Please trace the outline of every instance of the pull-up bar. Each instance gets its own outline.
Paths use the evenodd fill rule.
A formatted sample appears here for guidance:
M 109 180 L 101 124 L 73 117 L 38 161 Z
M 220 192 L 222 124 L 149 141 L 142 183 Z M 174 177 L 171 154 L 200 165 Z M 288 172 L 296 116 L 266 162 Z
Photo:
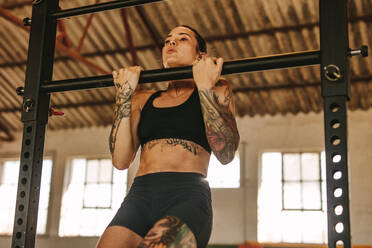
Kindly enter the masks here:
M 320 50 L 312 51 L 290 53 L 271 56 L 266 56 L 228 61 L 223 64 L 222 75 L 256 71 L 278 69 L 292 67 L 304 66 L 320 64 Z M 56 92 L 97 88 L 113 86 L 113 79 L 111 74 L 107 75 L 63 80 L 46 82 L 41 87 L 41 91 L 51 93 Z M 184 67 L 180 67 L 161 69 L 148 70 L 141 72 L 139 83 L 148 83 L 192 78 L 192 66 L 186 66 Z
M 50 14 L 50 16 L 57 18 L 55 19 L 60 19 L 75 16 L 81 15 L 98 12 L 120 8 L 122 8 L 141 5 L 150 3 L 164 1 L 162 0 L 117 0 L 119 1 L 115 1 L 86 6 L 69 9 L 63 10 L 56 12 Z

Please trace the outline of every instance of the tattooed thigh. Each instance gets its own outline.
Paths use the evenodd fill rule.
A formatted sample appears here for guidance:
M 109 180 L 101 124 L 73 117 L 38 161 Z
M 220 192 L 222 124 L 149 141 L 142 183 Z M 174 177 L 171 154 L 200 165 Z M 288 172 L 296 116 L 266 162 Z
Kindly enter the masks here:
M 166 216 L 155 223 L 155 224 L 146 235 L 141 243 L 137 248 L 196 248 L 197 246 L 196 240 L 194 235 L 187 225 L 181 221 L 178 217 L 172 216 Z

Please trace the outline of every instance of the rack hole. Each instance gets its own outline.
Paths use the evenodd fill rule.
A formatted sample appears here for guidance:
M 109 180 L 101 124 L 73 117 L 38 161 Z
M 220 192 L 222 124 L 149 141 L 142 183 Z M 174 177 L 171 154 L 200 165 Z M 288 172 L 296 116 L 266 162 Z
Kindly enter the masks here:
M 330 110 L 334 113 L 338 112 L 340 110 L 340 106 L 336 103 L 332 103 L 330 106 Z
M 340 127 L 341 125 L 340 121 L 335 119 L 336 120 L 332 120 L 331 123 L 331 127 L 334 129 L 336 129 Z
M 340 171 L 335 171 L 333 175 L 333 178 L 336 180 L 338 180 L 342 178 L 342 172 Z
M 32 130 L 32 126 L 30 126 L 26 128 L 26 130 L 29 134 Z
M 27 183 L 27 179 L 26 178 L 22 178 L 21 181 L 21 183 L 25 185 Z
M 21 191 L 20 193 L 20 197 L 23 198 L 24 198 L 26 194 L 25 191 Z
M 337 198 L 341 197 L 343 193 L 343 192 L 342 188 L 336 188 L 334 191 L 334 196 Z
M 17 232 L 16 234 L 16 238 L 19 239 L 22 237 L 22 233 L 21 232 Z
M 23 219 L 21 218 L 20 217 L 17 221 L 18 226 L 19 225 L 22 225 L 23 223 Z
M 334 209 L 334 213 L 339 216 L 340 215 L 343 213 L 343 206 L 341 205 L 337 205 Z
M 22 204 L 20 205 L 19 205 L 18 209 L 19 211 L 23 211 L 24 209 L 24 205 Z
M 25 158 L 29 158 L 30 154 L 29 152 L 25 152 L 24 155 Z
M 342 222 L 340 222 L 335 225 L 335 229 L 337 233 L 342 233 L 344 230 L 344 226 Z
M 332 157 L 332 162 L 335 163 L 339 163 L 341 160 L 341 155 L 339 154 L 334 154 Z
M 26 139 L 25 143 L 26 145 L 30 145 L 31 144 L 31 140 L 30 139 Z
M 23 168 L 22 166 L 23 171 L 27 171 L 28 169 L 28 165 L 26 163 L 24 166 L 23 164 Z
M 336 247 L 339 248 L 344 248 L 344 242 L 342 240 L 338 240 L 336 243 Z
M 15 248 L 22 248 L 19 246 L 15 246 Z
M 333 146 L 336 146 L 340 144 L 341 143 L 341 139 L 337 136 L 333 136 L 331 139 L 331 142 Z

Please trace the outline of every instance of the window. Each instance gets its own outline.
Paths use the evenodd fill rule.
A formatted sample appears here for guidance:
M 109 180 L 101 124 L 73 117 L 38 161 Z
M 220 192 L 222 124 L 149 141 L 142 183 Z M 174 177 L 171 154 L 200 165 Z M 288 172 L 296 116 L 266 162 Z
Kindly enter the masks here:
M 210 158 L 208 173 L 207 178 L 211 188 L 240 188 L 240 162 L 239 155 L 240 154 L 236 153 L 235 158 L 229 164 L 223 165 L 218 161 L 216 157 L 212 154 Z
M 320 153 L 283 153 L 282 158 L 282 210 L 297 210 L 301 211 L 306 210 L 316 210 L 323 211 L 322 196 L 322 181 L 321 174 Z
M 115 214 L 125 196 L 127 184 L 127 170 L 121 171 L 114 168 L 110 159 L 94 159 L 76 158 L 72 160 L 71 166 L 66 173 L 65 186 L 65 191 L 63 195 L 61 210 L 61 215 L 59 231 L 59 236 L 100 236 Z
M 327 243 L 326 203 L 325 186 L 325 171 L 324 152 L 288 153 L 277 153 L 263 153 L 261 160 L 261 175 L 258 196 L 258 242 L 281 242 L 304 243 Z
M 11 235 L 13 231 L 13 227 L 14 221 L 16 200 L 19 174 L 20 161 L 15 159 L 5 159 L 0 161 L 0 199 L 7 199 L 0 201 L 0 213 L 10 213 L 8 214 L 2 214 L 0 221 L 0 234 L 5 235 Z M 48 211 L 50 187 L 51 180 L 52 164 L 52 159 L 45 159 L 43 162 L 43 166 L 41 179 L 41 183 L 39 203 L 38 217 L 37 230 L 37 234 L 46 234 L 46 228 Z

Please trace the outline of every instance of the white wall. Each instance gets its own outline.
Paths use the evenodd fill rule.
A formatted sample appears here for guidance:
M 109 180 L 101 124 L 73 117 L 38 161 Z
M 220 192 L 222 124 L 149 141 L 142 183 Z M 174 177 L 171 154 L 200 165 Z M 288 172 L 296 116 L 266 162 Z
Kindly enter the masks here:
M 212 198 L 214 206 L 214 220 L 213 231 L 210 243 L 217 244 L 241 244 L 244 240 L 255 241 L 257 236 L 257 189 L 260 152 L 269 151 L 307 151 L 317 149 L 324 149 L 323 132 L 323 114 L 312 114 L 302 114 L 295 116 L 291 115 L 272 117 L 271 116 L 237 119 L 241 138 L 240 152 L 242 165 L 242 187 L 238 189 L 216 189 L 212 191 Z M 54 162 L 49 219 L 49 236 L 37 238 L 38 248 L 81 247 L 93 247 L 98 238 L 57 238 L 63 181 L 63 174 L 67 159 L 72 156 L 85 155 L 91 156 L 100 155 L 109 155 L 108 146 L 108 138 L 110 127 L 47 132 L 45 153 L 53 155 Z M 372 182 L 371 178 L 372 174 L 372 111 L 364 112 L 349 112 L 349 145 L 351 208 L 351 230 L 354 244 L 372 244 Z M 16 141 L 11 143 L 0 143 L 0 156 L 19 154 L 21 146 L 21 134 L 19 134 Z M 11 237 L 0 237 L 0 247 L 10 247 Z M 129 183 L 133 178 L 136 168 L 132 167 L 129 172 Z

